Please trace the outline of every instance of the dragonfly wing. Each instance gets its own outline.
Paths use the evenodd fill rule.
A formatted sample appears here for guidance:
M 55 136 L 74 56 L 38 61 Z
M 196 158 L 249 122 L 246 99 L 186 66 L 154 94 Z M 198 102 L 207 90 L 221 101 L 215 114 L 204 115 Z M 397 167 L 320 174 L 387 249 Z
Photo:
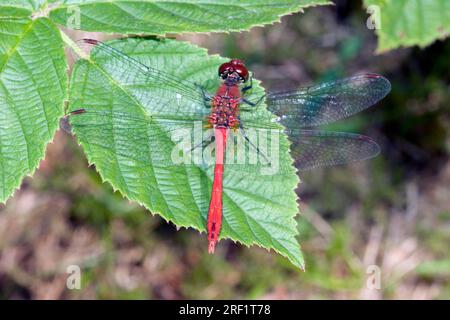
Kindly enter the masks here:
M 97 150 L 96 154 L 106 154 L 112 159 L 119 157 L 142 167 L 152 165 L 167 167 L 192 165 L 197 166 L 201 165 L 212 166 L 215 158 L 210 157 L 211 162 L 202 160 L 203 147 L 208 146 L 214 133 L 212 129 L 206 130 L 205 126 L 207 123 L 205 119 L 197 121 L 151 117 L 144 114 L 130 114 L 123 112 L 85 109 L 81 112 L 68 115 L 72 130 L 80 142 L 91 151 Z M 354 162 L 371 158 L 379 153 L 380 149 L 377 143 L 370 138 L 362 135 L 348 133 L 312 130 L 281 130 L 273 128 L 251 127 L 251 129 L 262 130 L 265 135 L 275 130 L 280 133 L 284 131 L 291 141 L 291 154 L 298 169 L 302 171 L 324 166 L 329 166 Z M 251 137 L 249 148 L 253 149 L 258 148 L 257 131 Z M 191 158 L 185 158 L 189 153 Z M 173 159 L 166 155 L 173 155 Z
M 365 74 L 329 82 L 297 90 L 291 91 L 272 93 L 268 93 L 267 98 L 268 109 L 278 116 L 277 121 L 289 128 L 308 127 L 313 127 L 330 123 L 357 113 L 373 105 L 384 97 L 389 93 L 391 86 L 389 81 L 385 78 L 376 74 Z
M 134 46 L 124 43 L 118 42 L 113 46 L 118 46 L 121 50 L 96 40 L 86 39 L 78 41 L 79 45 L 90 53 L 87 66 L 78 71 L 73 80 L 86 82 L 86 90 L 88 90 L 90 81 L 94 84 L 107 81 L 116 90 L 123 90 L 144 108 L 150 115 L 167 114 L 168 105 L 172 113 L 176 114 L 181 117 L 205 115 L 210 111 L 206 107 L 207 103 L 201 87 L 195 84 L 195 79 L 188 79 L 190 75 L 184 80 L 165 71 L 163 66 L 154 67 L 144 63 L 148 48 L 143 48 L 140 42 L 135 42 Z
M 295 161 L 296 167 L 301 171 L 309 170 L 319 167 L 328 166 L 351 163 L 357 161 L 369 159 L 379 154 L 380 148 L 376 142 L 367 136 L 356 134 L 337 132 L 313 130 L 287 130 L 287 134 L 292 142 L 291 147 L 291 154 Z
M 150 116 L 143 112 L 133 114 L 128 112 L 85 108 L 71 112 L 63 118 L 64 125 L 65 127 L 70 126 L 69 128 L 62 128 L 70 133 L 72 126 L 80 128 L 95 128 L 92 130 L 104 130 L 108 127 L 122 128 L 123 127 L 130 131 L 140 128 L 155 125 L 169 126 L 184 125 L 197 125 L 206 126 L 208 123 L 205 118 L 191 119 L 185 119 L 177 117 L 171 118 L 156 116 Z
M 205 119 L 197 121 L 158 118 L 150 117 L 145 114 L 129 114 L 122 112 L 110 112 L 86 109 L 79 113 L 73 113 L 66 116 L 65 121 L 69 120 L 71 127 L 71 133 L 75 134 L 80 143 L 95 156 L 105 156 L 112 161 L 119 158 L 134 167 L 159 166 L 163 167 L 186 166 L 193 165 L 198 167 L 200 163 L 193 163 L 191 158 L 186 158 L 192 149 L 196 149 L 197 145 L 202 145 L 203 140 L 211 140 L 212 130 L 205 130 Z

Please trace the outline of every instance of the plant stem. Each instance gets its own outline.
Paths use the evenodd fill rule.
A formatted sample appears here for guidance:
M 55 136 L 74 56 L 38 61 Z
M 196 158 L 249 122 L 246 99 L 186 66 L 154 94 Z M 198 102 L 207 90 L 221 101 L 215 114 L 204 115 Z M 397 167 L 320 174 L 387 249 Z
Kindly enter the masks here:
M 64 32 L 61 29 L 60 32 L 62 39 L 68 47 L 72 49 L 80 58 L 87 59 L 89 56 Z

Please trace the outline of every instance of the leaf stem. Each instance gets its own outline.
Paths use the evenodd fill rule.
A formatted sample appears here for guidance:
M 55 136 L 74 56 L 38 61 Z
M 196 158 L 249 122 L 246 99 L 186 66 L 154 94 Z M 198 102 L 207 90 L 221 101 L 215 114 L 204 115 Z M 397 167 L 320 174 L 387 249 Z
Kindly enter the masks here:
M 60 31 L 60 32 L 62 39 L 68 47 L 72 49 L 79 57 L 83 59 L 87 59 L 89 57 L 77 44 L 77 43 L 72 40 L 66 33 L 61 30 Z

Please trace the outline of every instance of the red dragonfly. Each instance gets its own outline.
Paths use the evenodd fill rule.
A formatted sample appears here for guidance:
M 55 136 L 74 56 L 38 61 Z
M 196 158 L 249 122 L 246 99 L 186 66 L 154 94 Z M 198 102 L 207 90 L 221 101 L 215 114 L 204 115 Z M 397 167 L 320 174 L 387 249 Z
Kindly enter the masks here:
M 191 124 L 197 120 L 201 121 L 213 130 L 215 149 L 214 177 L 207 219 L 208 251 L 213 253 L 221 231 L 223 206 L 222 196 L 226 143 L 230 132 L 239 133 L 262 158 L 267 158 L 245 131 L 250 129 L 275 128 L 280 129 L 280 124 L 284 127 L 283 131 L 291 141 L 290 150 L 296 166 L 300 170 L 306 170 L 317 167 L 348 163 L 371 158 L 377 155 L 380 149 L 377 143 L 370 138 L 362 135 L 338 132 L 324 131 L 311 128 L 330 123 L 357 113 L 375 104 L 389 93 L 391 87 L 389 81 L 381 75 L 373 74 L 364 74 L 295 90 L 262 94 L 252 99 L 246 99 L 247 94 L 252 88 L 252 77 L 242 61 L 234 59 L 219 66 L 218 73 L 221 83 L 214 96 L 210 96 L 201 86 L 153 66 L 149 66 L 111 46 L 96 40 L 84 39 L 81 43 L 92 47 L 91 53 L 106 72 L 113 73 L 114 81 L 119 82 L 131 92 L 132 98 L 144 104 L 151 116 L 138 117 L 130 111 L 125 110 L 113 111 L 105 108 L 97 102 L 92 103 L 87 99 L 81 99 L 83 104 L 81 108 L 76 104 L 68 114 L 72 126 L 78 136 L 82 135 L 91 144 L 104 145 L 108 137 L 99 133 L 105 125 L 102 120 L 112 116 L 115 122 L 114 130 L 126 129 L 123 134 L 130 136 L 130 131 L 137 136 L 142 128 L 162 123 L 171 128 L 186 124 Z M 272 114 L 271 120 L 274 125 L 263 125 L 249 117 L 242 119 L 243 113 L 255 113 L 263 100 Z M 157 117 L 164 113 L 164 106 L 177 105 L 177 113 L 169 117 Z M 157 141 L 161 136 L 146 131 L 146 137 L 151 141 Z M 201 141 L 199 145 L 203 147 L 205 141 Z M 125 153 L 123 157 L 132 157 Z M 160 160 L 162 167 L 165 160 Z

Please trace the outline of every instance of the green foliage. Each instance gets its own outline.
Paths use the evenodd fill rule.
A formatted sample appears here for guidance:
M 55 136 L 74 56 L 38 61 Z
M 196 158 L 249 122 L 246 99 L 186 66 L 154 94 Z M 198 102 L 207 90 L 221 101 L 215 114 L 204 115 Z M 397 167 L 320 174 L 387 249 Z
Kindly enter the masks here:
M 7 0 L 0 0 L 0 18 L 16 18 L 20 17 L 25 18 L 30 16 L 34 12 L 38 10 L 45 2 L 45 0 L 17 0 L 13 1 Z
M 278 21 L 280 16 L 299 11 L 307 7 L 318 5 L 331 4 L 325 0 L 293 0 L 273 1 L 269 3 L 265 0 L 240 0 L 224 1 L 210 0 L 202 1 L 192 0 L 170 1 L 148 0 L 134 1 L 116 0 L 110 1 L 88 0 L 70 0 L 52 10 L 50 15 L 51 19 L 57 23 L 73 28 L 89 31 L 112 32 L 126 34 L 150 34 L 163 35 L 167 33 L 198 32 L 225 32 L 246 30 L 254 26 L 260 26 Z M 74 25 L 73 16 L 80 12 L 79 26 Z
M 166 1 L 32 0 L 0 1 L 0 202 L 4 202 L 15 190 L 25 176 L 33 173 L 43 158 L 46 145 L 52 140 L 62 114 L 67 84 L 67 63 L 64 57 L 63 42 L 55 24 L 87 31 L 163 35 L 169 33 L 196 32 L 221 32 L 240 31 L 276 22 L 281 16 L 302 10 L 307 7 L 332 3 L 324 0 L 296 0 L 278 1 L 252 0 L 223 2 L 211 0 L 201 1 L 185 0 L 174 2 Z M 162 167 L 163 161 L 148 158 L 155 151 L 166 160 L 174 144 L 167 133 L 167 127 L 157 126 L 151 129 L 160 139 L 150 141 L 155 144 L 148 150 L 149 139 L 146 125 L 131 130 L 112 126 L 121 115 L 117 113 L 99 119 L 111 127 L 110 131 L 91 129 L 75 119 L 75 129 L 91 163 L 95 164 L 102 177 L 128 198 L 136 201 L 179 226 L 190 227 L 203 231 L 211 188 L 212 167 Z M 297 231 L 293 218 L 297 211 L 293 189 L 298 182 L 292 169 L 287 175 L 268 179 L 247 168 L 229 169 L 225 178 L 223 238 L 230 238 L 248 245 L 254 244 L 273 249 L 287 257 L 297 266 L 304 265 L 296 238 Z M 379 36 L 379 52 L 402 46 L 418 45 L 425 46 L 437 39 L 447 36 L 450 30 L 449 1 L 395 1 L 365 0 L 365 6 L 379 5 L 381 17 L 381 29 L 376 30 Z M 77 64 L 72 78 L 72 108 L 85 107 L 86 101 L 129 113 L 141 120 L 148 119 L 150 103 L 133 99 L 134 93 L 121 82 L 114 70 L 95 60 L 84 60 Z M 172 41 L 152 42 L 143 41 L 142 46 L 150 51 L 140 53 L 139 58 L 152 65 L 162 66 L 169 71 L 213 89 L 217 65 L 223 60 L 218 57 L 211 57 L 198 48 Z M 151 93 L 162 101 L 169 101 L 164 82 L 155 80 L 153 88 L 145 88 L 147 97 Z M 142 43 L 130 41 L 116 44 L 133 55 L 137 49 L 128 46 Z M 359 47 L 355 41 L 342 55 L 350 60 Z M 173 104 L 164 105 L 163 115 L 179 116 Z M 287 141 L 283 140 L 283 163 L 290 166 Z M 261 123 L 269 119 L 269 113 L 259 114 Z M 73 45 L 66 35 L 62 35 L 67 44 Z
M 417 0 L 413 1 L 405 0 L 364 0 L 365 6 L 377 6 L 375 10 L 375 15 L 379 13 L 381 25 L 376 31 L 379 37 L 378 51 L 382 52 L 402 46 L 409 46 L 418 45 L 423 48 L 438 39 L 446 38 L 450 31 L 450 2 L 447 0 Z
M 20 19 L 7 21 L 0 19 L 0 168 L 0 202 L 4 202 L 20 184 L 22 179 L 36 169 L 40 160 L 44 157 L 46 145 L 52 140 L 59 124 L 59 119 L 63 114 L 63 102 L 65 98 L 67 82 L 67 67 L 59 32 L 47 18 L 34 20 Z
M 423 277 L 427 278 L 431 278 L 440 277 L 444 279 L 448 279 L 450 275 L 450 259 L 445 259 L 447 260 L 440 260 L 430 261 L 424 262 L 417 267 L 417 273 Z
M 104 32 L 162 34 L 170 32 L 191 32 L 238 31 L 279 21 L 280 16 L 297 11 L 310 6 L 330 3 L 322 0 L 287 1 L 267 3 L 260 0 L 235 1 L 225 4 L 215 1 L 180 1 L 176 3 L 164 1 L 46 1 L 42 0 L 9 2 L 0 0 L 0 75 L 2 82 L 0 89 L 0 105 L 2 112 L 0 132 L 0 201 L 5 201 L 19 185 L 24 176 L 32 173 L 44 156 L 45 146 L 51 141 L 58 126 L 58 120 L 62 116 L 67 84 L 67 63 L 63 54 L 63 43 L 54 23 L 62 24 L 70 28 Z M 243 180 L 244 173 L 234 169 L 225 181 L 223 237 L 228 237 L 248 245 L 255 244 L 274 249 L 288 258 L 298 266 L 302 266 L 303 262 L 298 244 L 295 239 L 296 229 L 293 217 L 297 211 L 294 189 L 298 181 L 292 169 L 289 175 L 271 183 L 264 188 L 256 188 L 258 180 L 264 181 L 265 177 L 252 173 L 251 179 Z M 103 178 L 108 181 L 130 199 L 136 200 L 178 225 L 204 230 L 212 177 L 212 168 L 178 168 L 159 176 L 154 168 L 143 168 L 137 173 L 143 184 L 134 184 L 135 174 L 120 176 L 108 162 L 112 156 L 97 159 L 95 151 L 87 147 L 88 158 L 97 165 Z M 189 70 L 200 74 L 197 82 L 202 83 L 215 75 L 217 66 L 223 60 L 217 57 L 207 57 L 204 51 L 182 44 L 177 48 L 176 42 L 167 42 L 167 49 L 159 59 L 169 61 L 168 70 L 179 71 L 179 66 L 194 61 L 193 66 L 202 70 Z M 82 91 L 82 96 L 77 96 L 79 81 L 72 83 L 72 106 L 84 101 L 86 92 Z M 154 151 L 167 151 L 171 146 L 171 141 L 163 137 Z M 290 167 L 287 140 L 283 140 L 284 161 Z M 82 73 L 87 61 L 78 63 L 74 79 Z M 130 150 L 112 150 L 129 155 L 141 150 L 136 149 Z M 167 189 L 158 184 L 160 179 L 171 181 Z M 125 138 L 140 136 L 138 132 L 126 132 Z M 70 46 L 74 46 L 66 35 L 62 33 L 62 38 Z M 119 173 L 124 164 L 117 161 Z M 156 86 L 163 87 L 162 82 L 156 82 Z M 99 88 L 94 88 L 92 92 L 96 95 Z
M 69 27 L 108 32 L 162 34 L 167 32 L 222 31 L 244 30 L 256 25 L 261 25 L 275 22 L 281 15 L 293 12 L 312 5 L 325 4 L 327 1 L 294 1 L 274 2 L 269 6 L 258 0 L 225 4 L 213 1 L 208 2 L 188 1 L 174 3 L 163 1 L 68 1 L 22 0 L 13 2 L 0 0 L 0 74 L 3 84 L 0 88 L 0 105 L 2 112 L 0 132 L 1 136 L 0 147 L 0 202 L 5 201 L 19 185 L 24 176 L 33 172 L 44 155 L 45 146 L 53 137 L 58 125 L 58 119 L 63 113 L 63 100 L 66 94 L 67 78 L 66 74 L 67 64 L 63 54 L 63 43 L 54 23 L 60 23 Z M 64 39 L 71 46 L 70 40 L 62 33 Z M 35 18 L 47 14 L 50 18 Z
M 123 69 L 113 57 L 106 58 L 99 53 L 94 53 L 89 60 L 80 60 L 74 67 L 70 91 L 70 110 L 85 108 L 89 113 L 71 116 L 72 127 L 90 162 L 94 164 L 101 176 L 130 200 L 134 200 L 180 227 L 191 227 L 204 232 L 213 177 L 213 165 L 191 164 L 175 165 L 172 160 L 172 153 L 178 141 L 171 135 L 177 130 L 192 130 L 192 121 L 184 122 L 180 119 L 186 117 L 184 105 L 192 109 L 201 108 L 208 112 L 204 105 L 195 105 L 178 96 L 180 88 L 175 88 L 157 77 L 150 81 L 136 85 L 140 80 L 138 74 L 125 75 Z M 255 164 L 240 165 L 228 164 L 224 174 L 223 214 L 224 218 L 221 238 L 229 238 L 247 245 L 255 244 L 275 251 L 287 257 L 298 267 L 303 267 L 303 259 L 296 239 L 297 231 L 294 217 L 297 213 L 296 195 L 294 189 L 298 182 L 289 153 L 289 145 L 285 136 L 280 138 L 280 165 L 288 169 L 277 175 L 262 175 Z M 130 40 L 113 42 L 113 46 L 150 66 L 156 66 L 170 74 L 178 74 L 189 83 L 197 83 L 210 89 L 217 86 L 216 67 L 226 60 L 217 56 L 208 56 L 205 50 L 185 43 L 171 40 L 160 41 L 128 39 Z M 255 120 L 265 124 L 273 117 L 262 107 Z M 256 86 L 252 93 L 260 95 L 262 88 Z M 175 102 L 181 98 L 179 107 Z

